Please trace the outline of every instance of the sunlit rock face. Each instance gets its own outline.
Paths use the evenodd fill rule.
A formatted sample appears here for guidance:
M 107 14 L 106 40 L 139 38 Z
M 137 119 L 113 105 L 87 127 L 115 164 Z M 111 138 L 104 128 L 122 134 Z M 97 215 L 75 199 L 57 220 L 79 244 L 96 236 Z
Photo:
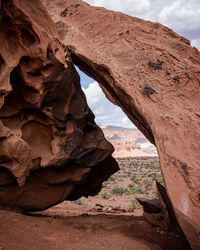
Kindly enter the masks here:
M 69 53 L 61 47 L 55 25 L 47 13 L 40 1 L 12 0 L 14 1 L 1 1 L 0 38 L 0 202 L 1 206 L 30 211 L 45 209 L 66 199 L 73 200 L 83 196 L 94 195 L 98 193 L 101 188 L 101 184 L 112 174 L 118 170 L 118 165 L 111 156 L 113 149 L 112 145 L 106 141 L 101 130 L 94 122 L 94 115 L 88 107 L 85 96 L 81 90 L 79 77 L 73 65 Z
M 50 0 L 42 0 L 55 22 L 61 37 L 61 42 L 69 51 L 74 62 L 84 71 L 98 81 L 109 99 L 121 107 L 128 116 L 150 141 L 156 145 L 158 152 L 168 195 L 172 203 L 178 221 L 191 244 L 194 249 L 200 249 L 200 155 L 199 150 L 200 144 L 200 53 L 196 48 L 192 48 L 189 41 L 161 24 L 149 22 L 136 18 L 97 7 L 92 7 L 80 0 Z

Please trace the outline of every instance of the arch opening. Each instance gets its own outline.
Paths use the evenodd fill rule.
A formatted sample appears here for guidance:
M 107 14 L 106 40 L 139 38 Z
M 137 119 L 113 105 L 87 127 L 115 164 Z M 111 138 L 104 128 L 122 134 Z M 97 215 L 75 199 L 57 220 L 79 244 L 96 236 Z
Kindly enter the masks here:
M 76 66 L 75 67 L 79 74 L 81 86 L 86 96 L 88 105 L 95 115 L 95 121 L 101 128 L 105 137 L 115 148 L 113 155 L 117 161 L 120 167 L 120 170 L 108 179 L 103 185 L 103 187 L 99 194 L 95 197 L 83 198 L 72 202 L 78 205 L 82 205 L 95 207 L 96 204 L 101 204 L 103 209 L 120 209 L 123 211 L 133 211 L 134 209 L 141 208 L 136 198 L 154 199 L 158 197 L 158 196 L 155 180 L 164 186 L 164 182 L 162 176 L 156 147 L 149 141 L 129 119 L 126 114 L 122 111 L 120 107 L 113 104 L 103 92 L 98 82 L 93 79 L 93 75 L 86 74 Z M 142 209 L 140 209 L 140 213 L 142 213 Z
M 120 170 L 103 183 L 101 191 L 95 197 L 81 198 L 72 202 L 77 206 L 82 205 L 88 207 L 87 211 L 95 212 L 116 213 L 126 213 L 131 212 L 133 216 L 143 215 L 148 222 L 159 230 L 163 230 L 167 233 L 169 232 L 178 233 L 181 240 L 178 244 L 182 244 L 188 248 L 189 244 L 178 222 L 172 205 L 165 188 L 164 181 L 161 171 L 158 155 L 154 158 L 150 157 L 117 157 L 113 155 L 119 164 Z M 90 65 L 84 62 L 79 64 L 80 60 L 75 60 L 74 63 L 78 68 L 98 82 L 106 97 L 113 103 L 121 107 L 130 119 L 142 133 L 144 138 L 148 139 L 151 143 L 155 144 L 154 137 L 150 126 L 147 121 L 132 103 L 130 110 L 127 100 L 123 102 L 124 97 L 129 99 L 129 97 L 121 88 L 118 93 L 124 95 L 118 98 L 115 92 L 117 87 L 115 85 L 110 72 L 104 73 L 102 78 L 101 73 L 105 68 L 104 66 Z M 110 137 L 106 135 L 104 128 L 108 128 L 108 126 L 101 126 L 105 136 L 112 144 L 118 135 L 114 135 Z M 128 137 L 130 140 L 130 130 L 126 128 L 128 132 Z M 113 145 L 115 149 L 115 151 L 117 146 Z M 142 143 L 139 139 L 138 143 Z

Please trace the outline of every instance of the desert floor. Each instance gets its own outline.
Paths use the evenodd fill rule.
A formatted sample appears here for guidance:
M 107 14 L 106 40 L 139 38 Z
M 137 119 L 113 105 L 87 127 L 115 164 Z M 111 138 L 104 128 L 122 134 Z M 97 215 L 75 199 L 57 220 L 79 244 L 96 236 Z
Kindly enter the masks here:
M 156 192 L 154 182 L 156 179 L 162 182 L 159 166 L 158 158 L 136 158 L 134 159 L 123 159 L 119 160 L 121 170 L 104 183 L 103 188 L 98 196 L 86 198 L 82 198 L 77 201 L 66 201 L 45 211 L 25 215 L 14 212 L 0 210 L 0 250 L 21 250 L 52 249 L 59 250 L 63 249 L 70 250 L 115 250 L 122 249 L 126 250 L 159 249 L 181 249 L 179 240 L 173 235 L 167 234 L 145 221 L 142 215 L 142 209 L 138 204 L 136 200 L 137 195 L 152 197 L 156 197 Z M 98 212 L 99 204 L 101 209 Z

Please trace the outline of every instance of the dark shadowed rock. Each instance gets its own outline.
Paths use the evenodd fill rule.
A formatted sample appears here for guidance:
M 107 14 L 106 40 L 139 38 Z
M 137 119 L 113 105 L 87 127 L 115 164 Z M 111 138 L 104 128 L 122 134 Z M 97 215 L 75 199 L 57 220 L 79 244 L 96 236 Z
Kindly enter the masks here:
M 144 212 L 152 214 L 150 213 L 159 213 L 161 212 L 161 208 L 160 201 L 158 198 L 151 199 L 141 198 L 137 198 L 138 201 L 143 207 Z
M 73 65 L 68 52 L 64 50 L 59 41 L 57 31 L 54 24 L 48 15 L 40 1 L 12 0 L 14 1 L 3 1 L 1 12 L 0 41 L 0 149 L 0 203 L 2 207 L 10 207 L 27 211 L 43 210 L 66 199 L 74 200 L 82 196 L 95 195 L 100 191 L 102 182 L 119 169 L 118 165 L 111 155 L 114 149 L 110 143 L 106 141 L 102 131 L 95 123 L 93 114 L 87 105 L 85 96 L 81 89 L 79 77 Z
M 154 226 L 158 227 L 157 229 L 158 233 L 165 234 L 170 234 L 175 236 L 181 239 L 182 243 L 183 241 L 182 249 L 191 249 L 189 244 L 175 216 L 175 214 L 172 205 L 166 192 L 166 188 L 159 183 L 157 181 L 156 184 L 159 198 L 151 199 L 141 198 L 137 198 L 138 202 L 143 206 L 143 211 L 144 211 L 143 215 L 146 220 Z

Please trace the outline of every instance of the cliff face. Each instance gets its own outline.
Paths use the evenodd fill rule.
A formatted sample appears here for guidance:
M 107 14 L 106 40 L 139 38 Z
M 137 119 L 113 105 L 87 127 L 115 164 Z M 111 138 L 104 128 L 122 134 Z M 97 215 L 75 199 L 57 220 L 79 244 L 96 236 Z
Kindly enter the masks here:
M 83 93 L 80 86 L 80 80 L 68 52 L 60 45 L 56 28 L 40 1 L 27 1 L 16 0 L 12 1 L 2 1 L 1 5 L 0 48 L 0 178 L 0 205 L 9 206 L 25 210 L 41 210 L 67 199 L 73 200 L 82 196 L 95 195 L 101 188 L 101 183 L 118 170 L 118 165 L 111 156 L 113 149 L 112 145 L 106 141 L 101 130 L 94 122 L 94 116 L 88 107 Z
M 87 4 L 77 0 L 59 0 L 55 1 L 43 1 L 45 5 L 56 24 L 61 36 L 61 41 L 68 49 L 73 60 L 81 69 L 98 81 L 108 98 L 121 107 L 128 116 L 150 141 L 156 145 L 167 190 L 178 220 L 193 248 L 199 249 L 200 245 L 199 229 L 200 225 L 200 156 L 199 152 L 200 144 L 200 110 L 200 54 L 198 50 L 191 47 L 188 40 L 179 36 L 170 29 L 159 24 L 145 21 L 112 11 L 108 11 L 103 8 L 92 7 Z
M 143 134 L 137 129 L 129 129 L 117 127 L 113 127 L 107 126 L 109 127 L 102 127 L 103 132 L 107 140 L 111 142 L 115 149 L 113 155 L 115 158 L 119 158 L 130 157 L 157 156 L 157 152 L 155 146 L 149 142 Z

